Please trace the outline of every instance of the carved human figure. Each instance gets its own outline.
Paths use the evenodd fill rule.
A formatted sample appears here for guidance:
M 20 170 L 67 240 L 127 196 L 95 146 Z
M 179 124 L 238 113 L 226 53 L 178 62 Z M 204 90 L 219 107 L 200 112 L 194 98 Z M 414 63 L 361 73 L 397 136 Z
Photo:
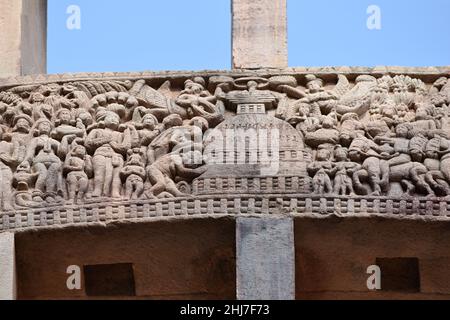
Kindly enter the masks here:
M 189 151 L 197 151 L 201 153 L 203 152 L 203 147 L 204 135 L 209 128 L 207 120 L 201 117 L 194 117 L 186 124 L 181 127 L 173 133 L 172 138 L 174 145 L 172 149 L 172 153 L 177 152 L 182 152 L 186 153 Z
M 288 109 L 285 117 L 286 121 L 294 125 L 301 121 L 299 117 L 299 110 L 306 107 L 309 109 L 308 116 L 313 117 L 320 117 L 322 114 L 326 115 L 333 111 L 337 104 L 338 97 L 333 93 L 325 89 L 324 86 L 323 80 L 313 75 L 306 75 L 307 84 L 306 85 L 307 89 L 304 94 L 304 97 L 300 99 L 290 106 Z
M 354 138 L 359 134 L 365 134 L 365 129 L 364 124 L 359 120 L 359 116 L 355 113 L 348 113 L 343 115 L 341 119 L 340 135 L 339 136 L 341 144 L 346 147 L 349 147 Z
M 365 176 L 372 188 L 372 195 L 379 196 L 382 192 L 382 177 L 386 177 L 386 174 L 389 174 L 388 165 L 381 163 L 388 159 L 390 154 L 392 154 L 392 147 L 384 145 L 380 146 L 371 140 L 359 133 L 352 142 L 349 148 L 349 158 L 354 162 L 362 164 L 362 169 L 354 173 L 353 180 L 355 184 L 355 188 L 360 192 L 366 192 L 361 182 L 361 178 Z M 387 188 L 388 181 L 383 181 L 383 188 Z
M 354 196 L 355 194 L 353 186 L 353 181 L 352 179 L 353 173 L 360 169 L 362 167 L 357 163 L 348 161 L 348 151 L 345 147 L 337 146 L 334 151 L 334 181 L 334 194 L 343 196 L 347 195 Z
M 385 165 L 390 167 L 384 170 L 385 174 L 382 181 L 387 181 L 389 174 L 387 169 L 410 162 L 412 160 L 410 154 L 410 140 L 408 137 L 410 129 L 409 124 L 401 124 L 396 127 L 396 132 L 394 137 L 378 136 L 373 140 L 378 143 L 384 145 L 386 144 L 392 146 L 392 153 L 397 154 L 392 158 L 382 163 Z
M 63 96 L 63 86 L 55 83 L 50 83 L 52 84 L 47 84 L 40 87 L 38 91 L 41 94 L 45 97 L 43 103 L 52 107 L 56 112 L 61 108 L 65 108 L 72 109 L 76 105 L 69 99 Z
M 107 197 L 120 198 L 121 185 L 120 172 L 123 166 L 123 156 L 131 146 L 131 129 L 127 128 L 123 133 L 119 131 L 120 125 L 120 118 L 115 112 L 107 111 L 104 116 L 104 124 L 105 128 L 98 128 L 91 131 L 86 140 L 86 148 L 94 153 L 93 159 L 94 181 L 94 186 L 93 197 Z
M 330 144 L 337 144 L 339 141 L 339 132 L 336 127 L 336 120 L 329 116 L 323 116 L 322 121 L 321 128 L 313 132 L 307 133 L 305 137 L 305 143 L 312 147 L 316 147 L 320 145 L 329 143 Z
M 86 149 L 84 146 L 76 144 L 68 155 L 64 164 L 63 172 L 66 177 L 66 180 L 68 192 L 68 201 L 72 203 L 79 201 L 84 199 L 89 187 L 89 179 L 87 173 L 92 174 L 92 158 L 86 153 Z
M 150 199 L 158 196 L 165 192 L 175 197 L 186 196 L 177 187 L 175 182 L 178 178 L 189 181 L 199 176 L 205 172 L 206 168 L 205 166 L 199 166 L 193 163 L 192 159 L 197 159 L 198 155 L 194 154 L 197 152 L 189 152 L 185 154 L 168 154 L 161 157 L 149 166 L 147 168 L 147 175 L 149 180 L 152 185 L 151 189 L 146 194 Z
M 61 89 L 62 94 L 70 103 L 69 109 L 72 109 L 74 111 L 75 115 L 79 117 L 82 113 L 88 112 L 92 105 L 91 100 L 86 93 L 82 91 L 77 89 L 74 85 L 68 84 L 64 84 Z
M 161 133 L 150 143 L 148 150 L 147 158 L 149 163 L 156 161 L 160 157 L 170 153 L 175 145 L 179 142 L 173 139 L 178 136 L 177 132 L 182 131 L 183 121 L 179 115 L 174 114 L 169 116 L 165 118 L 161 124 L 158 129 Z
M 28 162 L 24 162 L 19 165 L 14 174 L 13 179 L 13 185 L 16 189 L 15 198 L 15 205 L 22 207 L 32 207 L 38 205 L 38 204 L 34 202 L 30 190 L 34 185 L 39 174 L 40 173 L 32 173 L 30 165 Z
M 209 91 L 205 90 L 205 82 L 203 78 L 199 77 L 196 77 L 192 80 L 188 79 L 185 83 L 185 89 L 180 94 L 174 103 L 187 109 L 188 118 L 199 117 L 203 117 L 208 121 L 209 125 L 214 126 L 220 123 L 224 119 L 222 114 L 223 110 L 219 110 L 216 105 L 217 101 L 217 97 L 211 94 Z
M 446 195 L 450 195 L 450 141 L 446 137 L 445 133 L 440 134 L 442 135 L 436 134 L 434 138 L 429 140 L 426 146 L 425 152 L 426 156 L 424 163 L 429 171 L 426 176 L 426 180 L 433 188 L 435 190 Z
M 38 92 L 35 92 L 31 94 L 29 101 L 33 106 L 33 117 L 35 121 L 42 119 L 52 120 L 54 112 L 54 108 L 52 105 L 48 104 L 45 103 L 45 97 L 42 93 Z
M 39 174 L 36 183 L 36 188 L 38 192 L 35 197 L 37 201 L 43 201 L 42 197 L 46 195 L 48 201 L 54 201 L 56 196 L 63 197 L 62 174 L 62 163 L 61 158 L 68 152 L 65 146 L 66 140 L 62 146 L 57 140 L 50 137 L 52 129 L 52 123 L 46 119 L 39 119 L 35 125 L 37 137 L 36 137 L 31 140 L 27 150 L 27 154 L 25 160 L 32 164 L 33 169 Z
M 64 136 L 71 135 L 75 136 L 79 138 L 83 138 L 85 134 L 86 130 L 85 126 L 81 119 L 73 120 L 72 114 L 70 110 L 65 108 L 63 108 L 58 111 L 56 115 L 57 119 L 55 122 L 56 127 L 52 135 L 57 140 L 61 141 Z
M 316 156 L 316 160 L 309 165 L 307 169 L 309 174 L 314 178 L 312 179 L 313 185 L 313 193 L 321 195 L 326 194 L 330 194 L 333 192 L 333 188 L 330 176 L 332 174 L 332 170 L 331 153 L 327 146 L 320 146 L 317 152 Z
M 13 210 L 12 204 L 12 189 L 13 173 L 12 168 L 17 165 L 18 160 L 13 157 L 13 149 L 11 143 L 3 140 L 2 133 L 0 135 L 0 194 L 1 208 L 6 211 Z
M 156 129 L 158 124 L 158 121 L 155 116 L 154 116 L 150 114 L 145 114 L 142 118 L 140 122 L 135 124 L 137 129 L 139 140 L 139 145 L 145 147 L 149 146 L 152 141 L 160 134 L 160 131 Z
M 30 131 L 33 124 L 32 118 L 25 114 L 18 114 L 14 119 L 13 123 L 13 127 L 11 136 L 11 140 L 14 146 L 14 152 L 15 156 L 20 163 L 25 160 L 26 155 L 28 146 L 30 141 Z
M 144 182 L 146 178 L 145 164 L 141 150 L 138 148 L 136 148 L 128 151 L 128 158 L 126 163 L 124 167 L 121 171 L 121 176 L 123 181 L 125 181 L 125 195 L 127 199 L 135 200 L 140 198 L 144 191 Z
M 427 158 L 424 164 L 428 170 L 425 177 L 425 180 L 438 195 L 442 196 L 446 196 L 450 195 L 450 184 L 446 180 L 445 176 L 441 170 L 441 164 L 440 159 L 435 159 Z

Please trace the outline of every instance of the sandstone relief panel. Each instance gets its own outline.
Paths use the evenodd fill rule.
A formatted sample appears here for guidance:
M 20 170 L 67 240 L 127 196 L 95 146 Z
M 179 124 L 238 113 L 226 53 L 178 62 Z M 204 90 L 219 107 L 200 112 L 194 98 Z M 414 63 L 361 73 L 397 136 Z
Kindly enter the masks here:
M 444 77 L 428 82 L 407 75 L 383 76 L 360 75 L 356 77 L 339 74 L 330 79 L 312 75 L 234 76 L 223 75 L 163 80 L 90 80 L 14 86 L 0 90 L 0 169 L 1 177 L 0 192 L 2 212 L 31 208 L 131 200 L 151 200 L 231 194 L 288 194 L 335 197 L 381 197 L 395 199 L 411 199 L 422 197 L 441 199 L 450 195 L 450 80 Z

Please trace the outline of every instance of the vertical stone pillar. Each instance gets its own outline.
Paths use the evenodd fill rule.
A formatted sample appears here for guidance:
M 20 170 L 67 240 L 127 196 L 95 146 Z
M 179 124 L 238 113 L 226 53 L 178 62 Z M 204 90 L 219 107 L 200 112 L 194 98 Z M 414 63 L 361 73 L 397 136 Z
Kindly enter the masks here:
M 236 223 L 237 261 L 237 299 L 242 300 L 295 300 L 295 264 L 294 233 L 293 218 L 238 218 Z
M 287 40 L 287 29 L 286 0 L 232 0 L 232 60 L 233 68 L 238 69 L 242 68 L 247 69 L 270 68 L 286 68 L 288 65 Z
M 14 238 L 15 238 L 13 233 L 0 233 L 0 300 L 16 300 L 16 274 L 15 265 L 15 243 Z
M 47 0 L 0 0 L 0 77 L 6 77 L 22 75 L 46 73 L 46 50 L 47 28 Z

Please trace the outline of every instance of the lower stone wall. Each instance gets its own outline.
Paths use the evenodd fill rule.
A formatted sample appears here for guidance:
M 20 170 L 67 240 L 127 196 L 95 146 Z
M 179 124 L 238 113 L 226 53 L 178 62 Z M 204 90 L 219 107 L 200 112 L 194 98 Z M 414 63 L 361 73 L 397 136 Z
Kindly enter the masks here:
M 350 219 L 345 221 L 333 219 L 319 221 L 315 219 L 296 219 L 295 224 L 296 271 L 296 299 L 443 299 L 450 299 L 450 254 L 448 250 L 450 245 L 449 224 L 445 222 L 435 223 L 422 223 L 418 221 L 399 221 Z M 377 259 L 414 259 L 418 262 L 417 271 L 417 290 L 389 288 L 388 276 L 381 265 L 381 290 L 371 291 L 367 288 L 367 281 L 371 274 L 367 274 L 367 267 L 377 264 Z M 398 268 L 399 273 L 397 277 L 401 280 L 407 277 L 408 269 Z
M 171 222 L 162 221 L 138 224 L 120 224 L 108 227 L 96 226 L 55 230 L 21 232 L 16 235 L 18 299 L 95 299 L 108 297 L 88 296 L 83 277 L 82 290 L 67 290 L 66 282 L 69 276 L 66 272 L 67 266 L 78 265 L 82 271 L 84 266 L 127 263 L 133 265 L 136 296 L 115 296 L 116 299 L 234 299 L 236 295 L 236 252 L 235 219 L 226 218 L 182 220 Z M 330 219 L 296 218 L 294 226 L 296 265 L 295 275 L 296 299 L 450 299 L 450 256 L 448 249 L 450 243 L 449 226 L 447 222 L 397 221 L 382 219 Z M 416 291 L 388 290 L 382 277 L 380 291 L 370 291 L 367 287 L 367 267 L 376 264 L 378 258 L 385 259 L 399 258 L 416 259 L 418 263 L 418 286 Z
M 16 235 L 18 287 L 18 299 L 195 299 L 234 299 L 236 290 L 235 277 L 235 222 L 225 218 L 217 221 L 182 221 L 175 223 L 159 222 L 150 224 L 124 225 L 106 228 L 101 227 L 77 228 L 39 232 L 24 232 Z M 134 276 L 135 296 L 89 296 L 86 287 L 86 281 L 82 267 L 109 264 L 132 264 Z M 82 278 L 81 290 L 69 290 L 65 284 L 69 276 L 66 271 L 69 266 L 80 266 Z

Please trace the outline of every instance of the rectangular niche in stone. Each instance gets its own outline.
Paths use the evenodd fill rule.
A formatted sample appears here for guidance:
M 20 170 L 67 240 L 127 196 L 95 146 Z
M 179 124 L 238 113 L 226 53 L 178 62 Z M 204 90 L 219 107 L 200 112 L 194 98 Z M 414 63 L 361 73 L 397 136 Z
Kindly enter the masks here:
M 377 258 L 376 261 L 381 270 L 381 286 L 383 291 L 412 292 L 410 293 L 420 292 L 420 281 L 419 260 L 416 258 Z
M 122 264 L 89 265 L 84 266 L 84 271 L 86 294 L 90 297 L 102 297 L 135 296 L 135 282 L 133 269 L 133 265 L 128 263 Z

